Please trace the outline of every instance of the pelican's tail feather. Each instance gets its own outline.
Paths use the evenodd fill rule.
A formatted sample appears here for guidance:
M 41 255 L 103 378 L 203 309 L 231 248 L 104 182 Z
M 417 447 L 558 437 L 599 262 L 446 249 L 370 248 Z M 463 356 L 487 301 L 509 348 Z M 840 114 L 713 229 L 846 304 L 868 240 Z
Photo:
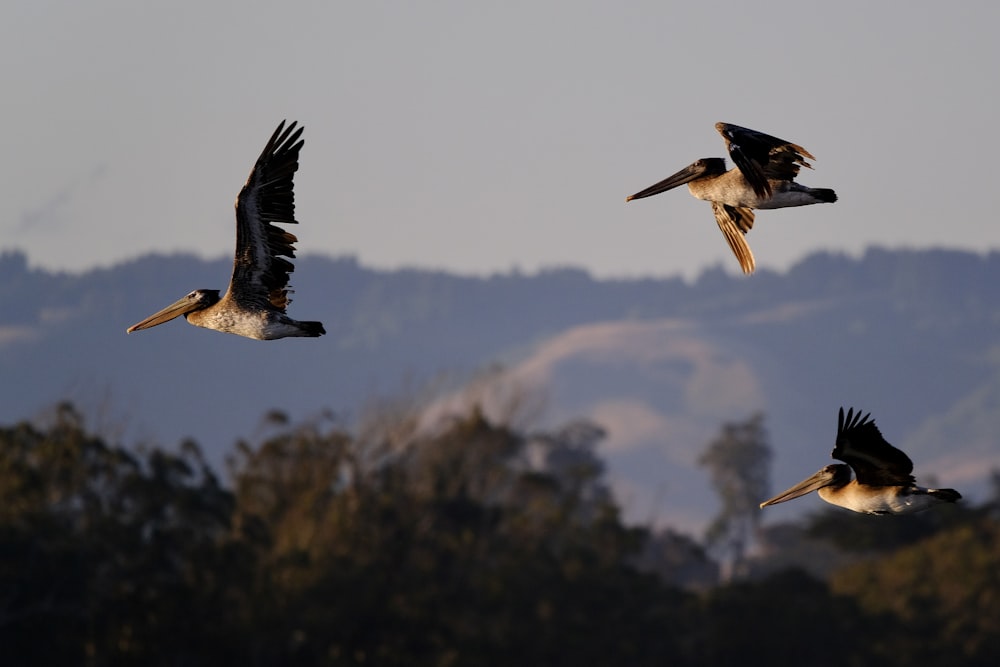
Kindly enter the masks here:
M 960 493 L 953 489 L 928 489 L 927 494 L 941 501 L 954 503 L 961 499 L 962 497 Z
M 300 321 L 298 324 L 303 332 L 299 336 L 310 337 L 317 337 L 325 334 L 326 331 L 322 323 L 317 321 Z
M 816 203 L 831 203 L 835 202 L 839 199 L 833 189 L 826 188 L 810 188 L 809 190 L 810 194 L 817 198 L 818 202 Z

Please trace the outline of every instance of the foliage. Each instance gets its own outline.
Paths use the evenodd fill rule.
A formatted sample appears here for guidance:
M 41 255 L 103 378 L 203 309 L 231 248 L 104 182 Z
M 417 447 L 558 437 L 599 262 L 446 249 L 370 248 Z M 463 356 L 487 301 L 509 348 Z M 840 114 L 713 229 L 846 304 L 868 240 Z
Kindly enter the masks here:
M 67 405 L 47 430 L 25 423 L 0 431 L 0 641 L 9 657 L 37 664 L 215 664 L 239 661 L 255 664 L 483 664 L 619 662 L 650 664 L 679 659 L 686 597 L 630 565 L 645 532 L 624 526 L 600 478 L 603 469 L 591 450 L 602 431 L 582 422 L 553 433 L 526 435 L 489 422 L 476 410 L 428 434 L 369 432 L 361 439 L 336 428 L 284 427 L 258 446 L 241 445 L 231 464 L 232 490 L 221 488 L 191 443 L 175 456 L 156 449 L 131 454 L 86 432 L 78 415 Z
M 311 664 L 333 659 L 381 664 L 498 664 L 615 661 L 625 655 L 638 660 L 646 649 L 641 633 L 661 624 L 682 624 L 666 605 L 658 610 L 644 604 L 658 583 L 624 564 L 637 547 L 642 532 L 622 526 L 615 507 L 599 491 L 599 468 L 565 465 L 572 451 L 587 446 L 578 429 L 530 438 L 490 423 L 476 410 L 432 434 L 416 436 L 369 466 L 359 465 L 356 444 L 345 433 L 293 430 L 270 439 L 257 449 L 244 449 L 235 469 L 238 524 L 266 526 L 271 536 L 262 571 L 273 592 L 257 637 L 268 637 L 268 659 L 279 660 L 289 638 L 294 638 L 294 656 Z M 532 467 L 528 454 L 533 447 L 542 449 L 543 467 Z M 651 655 L 670 656 L 669 634 Z M 568 635 L 579 638 L 569 647 L 562 641 Z
M 171 454 L 155 448 L 127 450 L 88 432 L 74 408 L 64 405 L 45 424 L 21 423 L 0 429 L 0 640 L 6 664 L 157 665 L 453 665 L 568 664 L 691 665 L 720 664 L 910 665 L 919 661 L 955 665 L 997 664 L 1000 633 L 1000 533 L 994 501 L 951 522 L 942 518 L 900 549 L 876 553 L 867 562 L 838 571 L 829 584 L 794 569 L 691 594 L 663 582 L 691 562 L 712 571 L 703 551 L 689 537 L 625 526 L 603 478 L 603 466 L 594 449 L 604 433 L 591 423 L 577 422 L 551 432 L 526 433 L 492 422 L 476 409 L 428 430 L 406 413 L 385 416 L 353 433 L 326 423 L 296 425 L 274 416 L 269 436 L 257 444 L 240 444 L 231 460 L 229 485 L 220 483 L 191 442 Z
M 768 496 L 771 453 L 761 412 L 742 422 L 724 424 L 719 435 L 710 442 L 698 460 L 699 464 L 708 469 L 714 486 L 722 503 L 720 511 L 708 528 L 705 540 L 723 554 L 730 556 L 733 572 L 742 571 L 745 552 L 758 527 L 760 518 L 759 505 L 760 499 Z
M 990 518 L 945 530 L 922 542 L 911 545 L 885 558 L 853 566 L 834 575 L 831 586 L 837 593 L 854 597 L 867 613 L 891 615 L 900 625 L 901 632 L 880 636 L 876 649 L 904 664 L 926 663 L 935 664 L 995 665 L 1000 654 L 1000 526 Z
M 839 666 L 847 664 L 866 664 L 866 655 L 872 629 L 854 601 L 849 598 L 834 596 L 826 585 L 800 570 L 787 570 L 757 582 L 741 581 L 712 591 L 702 600 L 706 636 L 703 650 L 704 664 L 721 665 L 784 665 Z
M 141 457 L 109 445 L 83 430 L 79 414 L 66 405 L 60 406 L 47 430 L 23 423 L 0 432 L 0 643 L 12 664 L 102 664 L 112 649 L 118 664 L 148 664 L 148 657 L 167 645 L 178 658 L 208 661 L 225 657 L 211 635 L 224 636 L 234 630 L 245 602 L 241 579 L 250 563 L 245 548 L 231 537 L 232 496 L 220 486 L 191 444 L 178 456 L 154 450 Z

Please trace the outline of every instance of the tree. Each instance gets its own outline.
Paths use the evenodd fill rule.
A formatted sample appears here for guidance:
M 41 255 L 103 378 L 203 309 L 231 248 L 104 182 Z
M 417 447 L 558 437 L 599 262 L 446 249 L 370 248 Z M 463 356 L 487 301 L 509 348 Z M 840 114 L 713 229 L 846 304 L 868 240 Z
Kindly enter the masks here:
M 724 579 L 744 573 L 746 552 L 759 527 L 759 502 L 769 494 L 769 478 L 771 451 L 763 424 L 764 416 L 758 412 L 743 422 L 725 423 L 719 435 L 707 445 L 698 462 L 709 471 L 713 485 L 721 500 L 721 509 L 706 531 L 707 544 L 723 557 L 726 567 L 723 572 Z
M 771 667 L 775 665 L 802 665 L 838 667 L 844 665 L 894 665 L 896 662 L 876 662 L 868 659 L 872 639 L 881 631 L 888 631 L 887 625 L 868 622 L 853 599 L 834 596 L 826 584 L 800 570 L 788 569 L 771 575 L 760 581 L 738 581 L 709 591 L 701 600 L 702 633 L 698 650 L 702 664 Z
M 625 526 L 603 480 L 603 467 L 593 451 L 604 431 L 581 421 L 551 432 L 526 434 L 490 419 L 474 406 L 431 429 L 399 429 L 400 417 L 386 418 L 384 434 L 370 424 L 362 440 L 336 428 L 288 427 L 256 447 L 244 446 L 232 469 L 237 501 L 237 526 L 255 526 L 269 546 L 261 560 L 255 597 L 268 602 L 255 611 L 255 659 L 258 663 L 349 664 L 364 662 L 383 665 L 641 664 L 683 663 L 682 643 L 695 626 L 686 613 L 687 595 L 668 588 L 633 565 L 646 531 Z M 361 456 L 381 440 L 392 440 L 379 457 Z
M 231 653 L 241 611 L 246 605 L 244 576 L 253 564 L 252 554 L 233 538 L 229 524 L 234 501 L 205 464 L 196 445 L 187 442 L 177 455 L 156 449 L 132 453 L 88 431 L 72 406 L 63 404 L 45 426 L 23 423 L 0 429 L 0 641 L 9 664 L 195 664 L 216 664 Z
M 666 531 L 652 539 L 647 529 L 623 524 L 595 451 L 604 431 L 586 421 L 532 434 L 489 419 L 475 407 L 426 430 L 403 413 L 356 433 L 330 422 L 295 424 L 275 418 L 259 443 L 241 445 L 232 460 L 230 489 L 211 473 L 193 442 L 176 451 L 125 449 L 89 432 L 71 406 L 62 406 L 49 423 L 0 427 L 0 639 L 6 664 L 169 665 L 245 664 L 490 666 L 515 664 L 772 665 L 805 660 L 818 665 L 996 664 L 1000 651 L 1000 528 L 990 508 L 938 513 L 940 526 L 929 538 L 914 534 L 901 550 L 872 552 L 868 561 L 836 571 L 829 584 L 802 571 L 786 570 L 690 593 L 666 584 L 653 570 L 690 583 L 692 570 L 711 566 L 695 543 Z M 759 414 L 742 424 L 727 425 L 702 457 L 728 493 L 745 503 L 730 505 L 729 541 L 745 539 L 753 525 L 736 511 L 765 496 L 767 450 Z
M 873 649 L 887 659 L 891 657 L 898 664 L 995 665 L 1000 657 L 1000 527 L 995 520 L 985 518 L 977 522 L 965 522 L 925 540 L 903 548 L 888 556 L 863 562 L 836 572 L 831 581 L 833 593 L 854 598 L 867 615 L 888 617 L 898 625 L 898 632 L 881 633 Z

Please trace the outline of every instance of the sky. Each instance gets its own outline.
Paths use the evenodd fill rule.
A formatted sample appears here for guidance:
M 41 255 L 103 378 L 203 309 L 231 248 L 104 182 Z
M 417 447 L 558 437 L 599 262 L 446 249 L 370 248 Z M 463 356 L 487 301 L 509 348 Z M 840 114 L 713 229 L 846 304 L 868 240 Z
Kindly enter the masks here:
M 626 204 L 624 198 L 701 157 L 726 155 L 716 120 L 747 126 L 800 144 L 818 158 L 798 180 L 838 191 L 838 203 L 759 213 L 749 240 L 760 268 L 783 270 L 817 249 L 858 255 L 871 245 L 898 248 L 950 247 L 984 252 L 1000 248 L 995 208 L 997 135 L 992 129 L 1000 113 L 1000 4 L 993 2 L 715 2 L 459 1 L 221 2 L 93 0 L 86 3 L 14 0 L 0 7 L 0 79 L 3 83 L 0 249 L 23 249 L 33 266 L 77 272 L 151 253 L 194 252 L 206 258 L 231 256 L 234 237 L 233 201 L 266 140 L 281 119 L 298 120 L 306 127 L 296 189 L 300 254 L 349 255 L 377 268 L 422 267 L 476 275 L 578 265 L 599 277 L 688 276 L 714 266 L 740 271 L 705 204 L 681 190 Z

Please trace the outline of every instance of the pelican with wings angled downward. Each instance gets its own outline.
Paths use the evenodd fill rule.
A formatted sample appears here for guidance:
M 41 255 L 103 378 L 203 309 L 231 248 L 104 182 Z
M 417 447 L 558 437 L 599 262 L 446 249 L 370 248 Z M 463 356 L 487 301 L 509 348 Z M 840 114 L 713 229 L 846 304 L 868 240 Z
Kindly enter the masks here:
M 794 181 L 801 167 L 812 168 L 805 158 L 816 159 L 799 145 L 760 132 L 721 122 L 714 125 L 726 141 L 729 154 L 736 166 L 727 171 L 725 158 L 703 158 L 663 180 L 629 197 L 626 201 L 652 196 L 686 184 L 694 197 L 711 202 L 717 222 L 745 274 L 753 273 L 755 266 L 755 259 L 744 237 L 752 228 L 755 216 L 752 209 L 772 209 L 835 202 L 838 197 L 832 189 L 806 187 Z

